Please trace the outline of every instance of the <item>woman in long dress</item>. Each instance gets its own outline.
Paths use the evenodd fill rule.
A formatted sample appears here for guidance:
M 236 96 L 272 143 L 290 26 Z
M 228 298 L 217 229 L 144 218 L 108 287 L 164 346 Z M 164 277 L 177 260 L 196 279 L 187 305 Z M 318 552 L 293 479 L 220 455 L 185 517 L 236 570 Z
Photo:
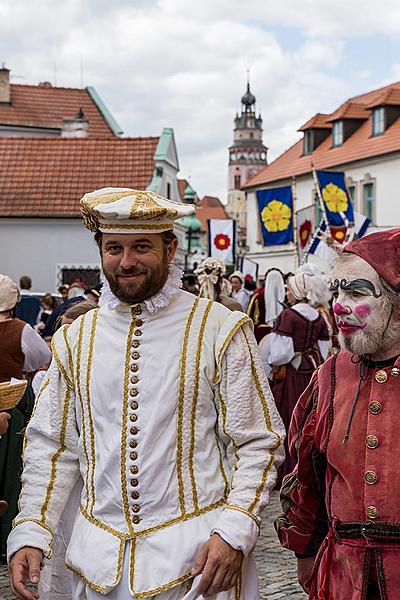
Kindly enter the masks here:
M 313 372 L 328 356 L 330 349 L 330 338 L 326 322 L 314 306 L 327 303 L 330 296 L 327 283 L 322 276 L 301 268 L 293 277 L 289 278 L 287 285 L 287 297 L 292 306 L 283 310 L 278 317 L 264 347 L 260 348 L 265 369 L 271 383 L 271 387 L 277 408 L 288 431 L 292 414 L 298 399 L 306 388 L 311 378 Z M 285 442 L 286 456 L 285 461 L 278 471 L 277 487 L 281 485 L 283 477 L 294 469 L 295 463 L 289 454 L 287 442 Z

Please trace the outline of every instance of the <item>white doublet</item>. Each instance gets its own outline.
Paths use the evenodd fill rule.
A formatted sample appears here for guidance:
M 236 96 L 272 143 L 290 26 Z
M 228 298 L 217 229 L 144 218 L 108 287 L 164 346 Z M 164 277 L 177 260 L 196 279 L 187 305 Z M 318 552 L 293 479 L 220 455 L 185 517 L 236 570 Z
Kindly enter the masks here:
M 80 511 L 76 519 L 66 557 L 66 565 L 94 591 L 107 593 L 118 584 L 122 576 L 125 546 L 129 540 L 129 588 L 132 595 L 141 598 L 161 593 L 188 580 L 196 552 L 214 530 L 247 556 L 257 541 L 261 513 L 276 478 L 276 467 L 283 459 L 282 439 L 284 431 L 263 372 L 248 317 L 238 312 L 231 312 L 219 304 L 178 291 L 165 307 L 151 313 L 144 303 L 130 307 L 122 304 L 91 311 L 57 333 L 53 339 L 53 360 L 26 433 L 25 463 L 20 509 L 9 539 L 9 556 L 25 545 L 39 547 L 47 557 L 51 552 L 52 535 L 71 489 L 81 476 L 83 483 Z

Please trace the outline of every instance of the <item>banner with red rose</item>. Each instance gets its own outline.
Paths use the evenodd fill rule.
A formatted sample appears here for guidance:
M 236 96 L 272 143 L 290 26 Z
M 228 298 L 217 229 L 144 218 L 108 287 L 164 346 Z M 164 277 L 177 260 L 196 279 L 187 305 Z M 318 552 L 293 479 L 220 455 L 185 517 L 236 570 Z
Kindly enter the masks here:
M 297 223 L 297 242 L 298 254 L 300 262 L 306 252 L 311 241 L 313 235 L 314 225 L 314 216 L 315 210 L 314 206 L 309 206 L 296 211 Z
M 227 264 L 235 264 L 236 227 L 236 223 L 234 220 L 224 219 L 212 219 L 208 221 L 208 242 L 209 256 L 220 260 Z

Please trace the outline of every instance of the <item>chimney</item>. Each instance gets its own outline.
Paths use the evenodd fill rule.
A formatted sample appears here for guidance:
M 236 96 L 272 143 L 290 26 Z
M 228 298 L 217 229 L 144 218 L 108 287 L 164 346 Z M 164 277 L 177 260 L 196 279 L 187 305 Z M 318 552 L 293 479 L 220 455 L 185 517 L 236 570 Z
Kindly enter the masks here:
M 61 137 L 68 138 L 84 138 L 88 137 L 88 131 L 89 123 L 84 114 L 82 108 L 80 108 L 76 116 L 72 119 L 63 119 Z
M 10 83 L 9 78 L 10 70 L 6 68 L 4 62 L 0 69 L 0 103 L 11 103 L 11 96 Z

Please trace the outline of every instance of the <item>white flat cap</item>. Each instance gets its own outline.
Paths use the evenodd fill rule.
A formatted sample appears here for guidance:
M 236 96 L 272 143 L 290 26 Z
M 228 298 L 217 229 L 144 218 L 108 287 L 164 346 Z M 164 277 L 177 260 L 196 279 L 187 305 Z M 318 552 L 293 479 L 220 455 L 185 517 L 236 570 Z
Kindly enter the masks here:
M 81 210 L 85 227 L 93 232 L 98 231 L 105 233 L 116 233 L 120 234 L 137 233 L 159 233 L 173 229 L 176 220 L 194 213 L 195 209 L 194 205 L 186 204 L 168 199 L 150 191 L 142 191 L 126 188 L 104 188 L 84 195 L 81 201 Z

